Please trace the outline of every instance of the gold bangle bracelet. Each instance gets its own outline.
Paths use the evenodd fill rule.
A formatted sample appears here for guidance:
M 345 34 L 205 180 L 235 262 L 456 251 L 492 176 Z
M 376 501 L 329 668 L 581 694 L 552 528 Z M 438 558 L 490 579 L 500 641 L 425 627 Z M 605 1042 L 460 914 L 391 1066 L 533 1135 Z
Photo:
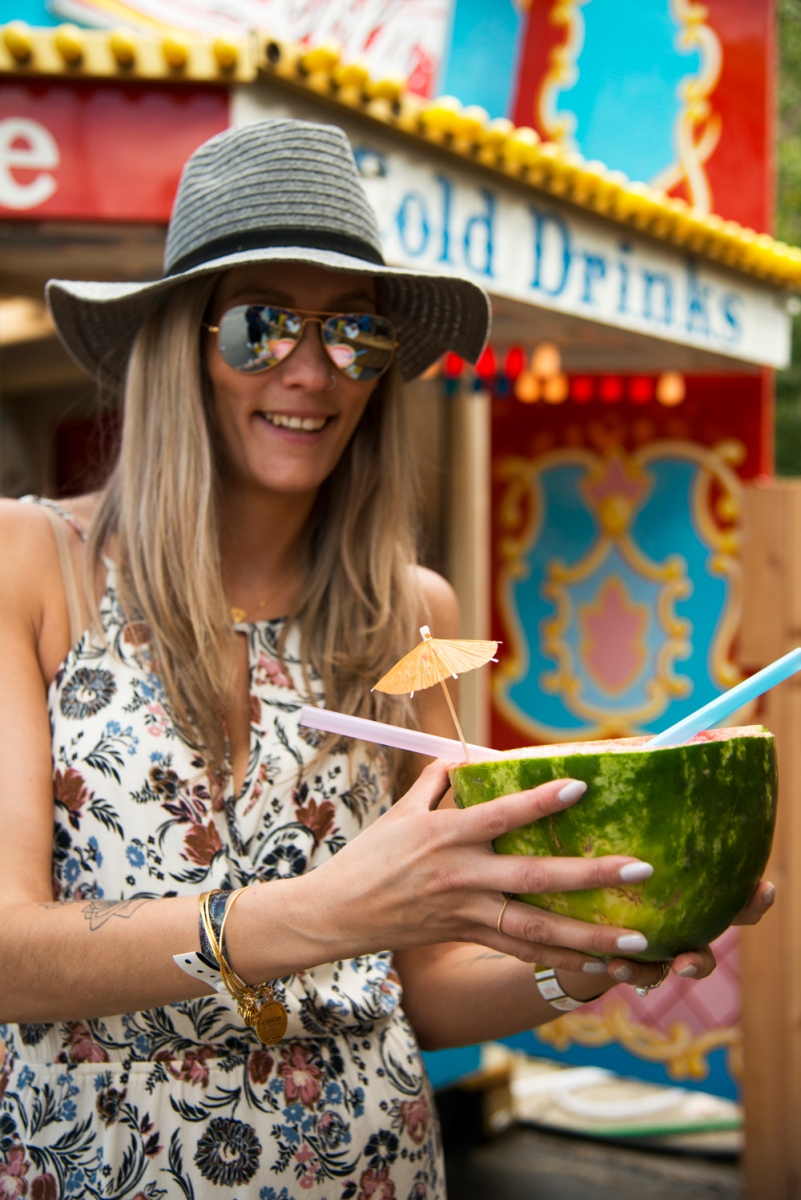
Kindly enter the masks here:
M 218 961 L 223 982 L 228 992 L 237 1002 L 238 1011 L 246 1025 L 251 1026 L 263 1044 L 272 1045 L 282 1040 L 287 1028 L 288 1018 L 286 1007 L 275 998 L 273 986 L 270 981 L 256 985 L 249 985 L 239 977 L 230 965 L 223 951 L 225 928 L 230 913 L 238 898 L 246 889 L 241 887 L 230 894 L 221 925 L 219 941 L 215 936 L 209 910 L 211 892 L 203 894 L 200 899 L 200 911 L 205 930 Z

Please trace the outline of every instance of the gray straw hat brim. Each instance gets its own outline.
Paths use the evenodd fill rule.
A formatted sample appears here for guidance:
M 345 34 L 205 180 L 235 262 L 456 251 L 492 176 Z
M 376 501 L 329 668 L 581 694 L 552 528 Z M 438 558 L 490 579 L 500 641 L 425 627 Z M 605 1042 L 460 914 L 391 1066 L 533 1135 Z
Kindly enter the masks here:
M 364 193 L 347 138 L 339 128 L 283 119 L 228 130 L 198 148 L 184 168 L 168 232 L 163 278 L 149 283 L 89 282 L 50 280 L 45 294 L 59 337 L 72 358 L 91 375 L 108 383 L 121 382 L 134 339 L 144 320 L 186 281 L 258 262 L 308 263 L 339 272 L 368 274 L 377 278 L 378 310 L 395 324 L 399 341 L 397 355 L 403 378 L 414 379 L 449 349 L 471 363 L 478 360 L 489 334 L 490 308 L 487 293 L 469 279 L 385 265 L 376 220 Z

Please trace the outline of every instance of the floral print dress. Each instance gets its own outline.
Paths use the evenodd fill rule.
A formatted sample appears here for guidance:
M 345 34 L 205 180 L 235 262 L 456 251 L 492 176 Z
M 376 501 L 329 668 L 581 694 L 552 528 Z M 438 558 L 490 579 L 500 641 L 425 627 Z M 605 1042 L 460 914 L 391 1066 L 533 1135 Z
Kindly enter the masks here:
M 443 1200 L 445 1194 L 438 1130 L 429 1087 L 414 1036 L 401 1010 L 401 989 L 388 952 L 319 967 L 280 982 L 276 990 L 290 1013 L 285 1039 L 268 1050 L 244 1024 L 230 999 L 217 994 L 147 1011 L 54 1024 L 0 1025 L 0 1197 L 59 1200 L 63 1197 L 205 1200 Z M 296 631 L 290 630 L 283 662 L 277 653 L 280 620 L 240 626 L 248 641 L 252 744 L 246 778 L 239 795 L 212 777 L 172 724 L 158 679 L 148 668 L 142 627 L 125 625 L 110 563 L 100 611 L 106 642 L 88 629 L 73 646 L 49 689 L 55 807 L 53 882 L 55 900 L 89 902 L 84 915 L 96 923 L 121 919 L 147 897 L 182 895 L 300 875 L 328 859 L 391 804 L 384 762 L 344 743 L 320 758 L 319 735 L 298 725 L 303 689 Z M 92 900 L 128 900 L 114 915 Z

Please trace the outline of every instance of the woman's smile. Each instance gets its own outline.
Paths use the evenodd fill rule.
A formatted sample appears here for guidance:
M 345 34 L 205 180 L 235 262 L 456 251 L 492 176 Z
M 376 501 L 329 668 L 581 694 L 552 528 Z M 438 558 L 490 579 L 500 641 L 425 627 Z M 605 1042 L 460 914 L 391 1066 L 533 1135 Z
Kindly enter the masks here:
M 295 414 L 272 412 L 258 412 L 256 415 L 264 419 L 273 426 L 293 431 L 316 432 L 322 429 L 332 417 L 326 416 L 307 416 L 299 414 Z
M 282 440 L 301 445 L 314 443 L 326 428 L 330 428 L 337 418 L 335 414 L 316 414 L 300 411 L 273 411 L 257 410 L 252 416 L 263 425 L 269 425 L 271 433 Z

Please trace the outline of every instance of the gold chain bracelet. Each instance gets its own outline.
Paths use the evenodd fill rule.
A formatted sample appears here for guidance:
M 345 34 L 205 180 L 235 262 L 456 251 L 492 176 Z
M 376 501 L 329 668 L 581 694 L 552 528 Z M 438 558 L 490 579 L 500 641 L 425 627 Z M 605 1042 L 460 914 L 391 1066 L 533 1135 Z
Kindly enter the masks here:
M 209 908 L 212 892 L 204 893 L 200 898 L 200 913 L 207 936 L 218 961 L 223 982 L 228 992 L 237 1002 L 238 1011 L 245 1024 L 253 1028 L 262 1043 L 271 1046 L 281 1041 L 286 1032 L 288 1020 L 286 1007 L 275 997 L 273 985 L 270 981 L 254 985 L 247 984 L 233 971 L 223 952 L 225 927 L 230 913 L 237 899 L 247 889 L 243 887 L 232 892 L 225 910 L 218 940 L 215 934 Z

